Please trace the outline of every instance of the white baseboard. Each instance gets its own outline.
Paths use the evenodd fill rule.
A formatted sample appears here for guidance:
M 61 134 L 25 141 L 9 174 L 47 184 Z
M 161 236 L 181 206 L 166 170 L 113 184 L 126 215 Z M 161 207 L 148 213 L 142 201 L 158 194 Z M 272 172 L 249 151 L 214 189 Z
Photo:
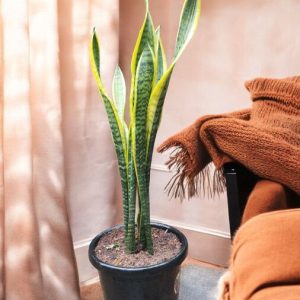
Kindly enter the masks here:
M 152 218 L 153 221 L 162 223 L 167 224 L 173 226 L 177 228 L 185 234 L 188 240 L 189 245 L 189 249 L 188 253 L 189 257 L 205 262 L 216 265 L 224 267 L 228 265 L 229 260 L 231 243 L 230 234 L 226 232 L 215 230 L 207 227 L 201 226 L 191 226 L 160 218 Z
M 187 236 L 189 243 L 189 257 L 205 262 L 221 266 L 227 266 L 230 252 L 231 239 L 228 233 L 219 231 L 205 227 L 200 227 L 188 226 L 171 221 L 158 218 L 153 218 L 153 221 L 168 224 L 177 228 L 183 232 Z M 88 247 L 92 239 L 87 239 L 74 243 L 74 246 L 80 281 L 81 285 L 98 281 L 98 271 L 90 264 L 88 257 Z
M 84 284 L 89 281 L 93 279 L 97 278 L 98 274 L 97 270 L 92 266 L 89 260 L 88 255 L 88 251 L 89 245 L 92 239 L 91 237 L 90 239 L 82 240 L 75 243 L 74 244 L 75 256 L 76 258 L 80 284 Z

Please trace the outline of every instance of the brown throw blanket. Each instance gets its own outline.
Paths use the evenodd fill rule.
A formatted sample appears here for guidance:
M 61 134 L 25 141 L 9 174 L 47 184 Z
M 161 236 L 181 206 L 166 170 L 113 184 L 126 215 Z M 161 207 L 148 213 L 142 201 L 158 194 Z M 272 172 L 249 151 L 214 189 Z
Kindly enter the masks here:
M 253 103 L 251 109 L 226 114 L 205 116 L 197 120 L 189 127 L 168 139 L 158 148 L 159 153 L 175 146 L 175 151 L 170 155 L 170 159 L 167 163 L 170 168 L 175 167 L 178 171 L 170 182 L 169 187 L 175 197 L 184 197 L 186 190 L 189 197 L 194 196 L 199 190 L 203 190 L 207 186 L 211 187 L 209 192 L 218 192 L 222 190 L 223 181 L 221 176 L 222 167 L 226 162 L 235 161 L 241 163 L 259 177 L 280 183 L 288 187 L 299 195 L 300 191 L 300 76 L 281 79 L 272 79 L 260 78 L 248 81 L 245 85 L 251 95 Z M 209 162 L 213 162 L 217 170 L 215 173 L 214 180 L 210 180 Z M 205 180 L 210 181 L 206 185 Z

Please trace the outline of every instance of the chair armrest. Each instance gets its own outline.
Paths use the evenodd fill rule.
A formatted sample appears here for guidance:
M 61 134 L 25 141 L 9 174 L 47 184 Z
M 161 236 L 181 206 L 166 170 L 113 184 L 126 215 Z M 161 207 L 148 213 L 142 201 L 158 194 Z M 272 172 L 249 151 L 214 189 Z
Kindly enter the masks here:
M 228 163 L 224 165 L 223 170 L 225 176 L 227 189 L 228 211 L 231 237 L 233 237 L 235 232 L 240 225 L 243 212 L 249 195 L 258 179 L 256 176 L 243 166 L 237 163 Z

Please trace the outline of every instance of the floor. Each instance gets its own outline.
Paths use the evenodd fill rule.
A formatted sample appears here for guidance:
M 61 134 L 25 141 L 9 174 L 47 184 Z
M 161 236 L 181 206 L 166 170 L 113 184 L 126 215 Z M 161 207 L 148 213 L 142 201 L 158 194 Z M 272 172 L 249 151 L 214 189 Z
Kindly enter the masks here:
M 81 300 L 103 300 L 102 295 L 101 288 L 99 282 L 93 284 L 82 286 L 81 287 Z M 185 265 L 189 265 L 204 266 L 212 268 L 218 268 L 217 266 L 211 265 L 194 259 L 188 258 L 182 263 Z

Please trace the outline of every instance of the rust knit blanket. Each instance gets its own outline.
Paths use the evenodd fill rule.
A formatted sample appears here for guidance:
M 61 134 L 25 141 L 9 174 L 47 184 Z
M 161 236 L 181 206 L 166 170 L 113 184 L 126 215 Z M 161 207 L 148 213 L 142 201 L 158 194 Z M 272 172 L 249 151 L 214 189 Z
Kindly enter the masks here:
M 194 196 L 200 190 L 210 185 L 212 192 L 221 192 L 223 183 L 221 173 L 222 167 L 226 162 L 235 161 L 242 164 L 258 176 L 280 183 L 288 187 L 299 195 L 300 191 L 300 77 L 290 77 L 282 79 L 275 79 L 259 78 L 246 82 L 245 86 L 250 93 L 253 102 L 251 109 L 225 114 L 204 116 L 197 120 L 189 127 L 169 138 L 158 149 L 159 153 L 175 146 L 167 164 L 170 168 L 175 167 L 177 172 L 170 182 L 169 187 L 175 197 L 185 197 L 186 191 L 189 197 Z M 210 179 L 209 162 L 213 162 L 217 170 L 213 180 Z M 204 180 L 209 180 L 210 184 L 206 184 Z

